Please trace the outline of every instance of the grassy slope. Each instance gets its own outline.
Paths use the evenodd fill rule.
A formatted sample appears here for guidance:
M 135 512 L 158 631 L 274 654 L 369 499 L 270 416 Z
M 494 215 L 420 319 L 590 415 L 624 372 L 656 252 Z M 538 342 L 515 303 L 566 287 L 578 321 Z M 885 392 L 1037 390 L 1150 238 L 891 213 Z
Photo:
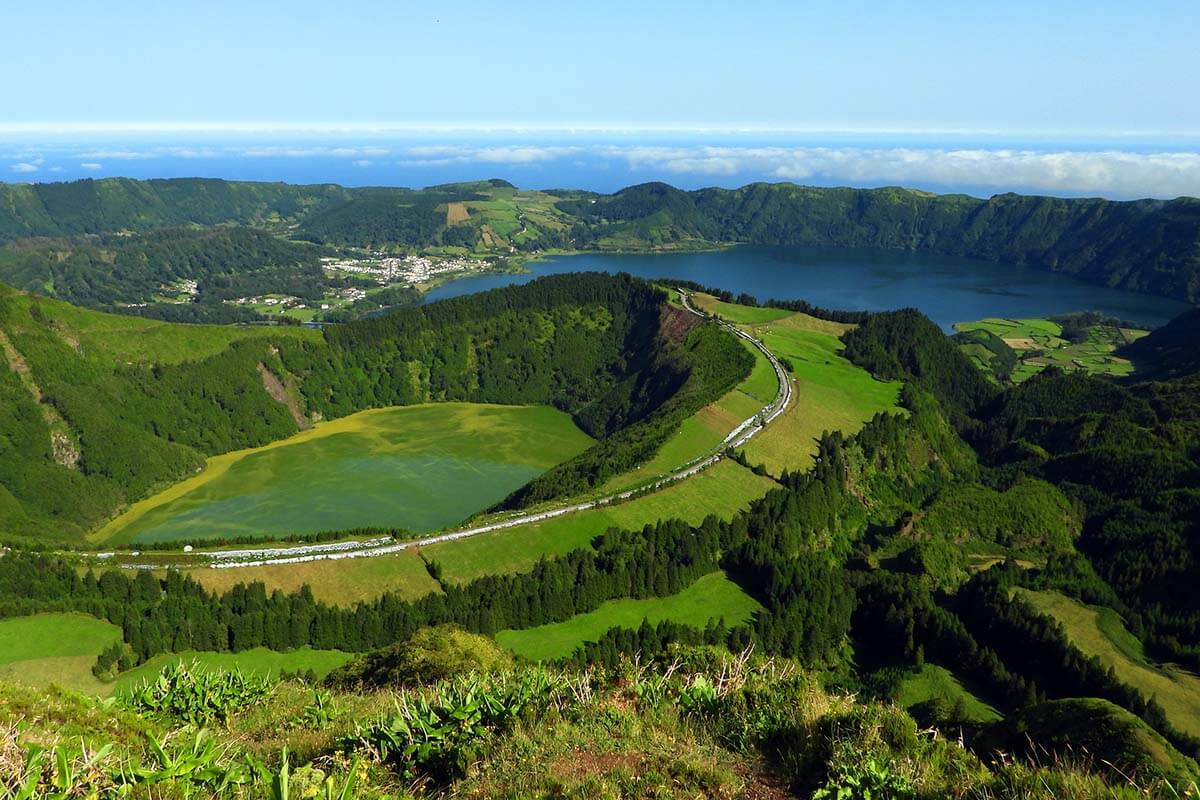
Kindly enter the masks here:
M 105 542 L 200 540 L 219 535 L 267 535 L 366 526 L 398 526 L 421 532 L 441 528 L 494 503 L 532 477 L 586 449 L 592 441 L 565 414 L 546 407 L 508 407 L 452 403 L 369 410 L 318 425 L 283 441 L 209 458 L 205 471 L 135 505 L 90 538 Z
M 612 528 L 639 528 L 663 519 L 679 518 L 696 525 L 711 513 L 728 519 L 775 485 L 769 479 L 757 476 L 734 462 L 724 460 L 700 474 L 665 489 L 624 503 L 590 510 L 529 525 L 423 548 L 424 557 L 441 563 L 445 581 L 464 582 L 488 574 L 528 570 L 543 556 L 553 557 L 590 544 L 593 538 Z
M 120 628 L 90 616 L 74 613 L 51 613 L 0 620 L 0 679 L 41 687 L 53 684 L 90 693 L 104 693 L 104 686 L 90 671 L 99 652 L 122 639 Z
M 746 621 L 761 606 L 721 572 L 716 572 L 705 576 L 677 594 L 663 598 L 625 599 L 606 602 L 594 611 L 576 616 L 566 621 L 523 630 L 506 630 L 496 634 L 496 641 L 520 656 L 535 660 L 549 660 L 569 655 L 586 641 L 595 641 L 612 627 L 637 628 L 645 618 L 653 624 L 666 620 L 702 627 L 711 619 L 722 618 L 730 625 Z
M 0 620 L 0 679 L 40 688 L 54 685 L 104 697 L 157 674 L 163 666 L 176 660 L 197 661 L 202 667 L 230 669 L 236 667 L 248 673 L 277 675 L 281 671 L 293 672 L 311 670 L 323 676 L 352 657 L 339 651 L 326 651 L 303 648 L 285 653 L 259 648 L 239 653 L 189 653 L 159 656 L 119 676 L 115 682 L 106 683 L 99 680 L 90 672 L 97 656 L 103 649 L 121 640 L 121 628 L 90 616 L 74 613 L 52 613 Z
M 1018 590 L 1040 611 L 1054 618 L 1064 626 L 1072 642 L 1086 655 L 1097 657 L 1106 667 L 1111 667 L 1120 680 L 1137 688 L 1148 697 L 1155 696 L 1173 724 L 1191 735 L 1200 735 L 1200 677 L 1172 668 L 1157 665 L 1147 660 L 1137 639 L 1126 630 L 1118 615 L 1110 609 L 1087 606 L 1056 592 Z
M 967 719 L 974 722 L 986 723 L 1000 719 L 1001 715 L 997 710 L 977 697 L 962 685 L 955 675 L 948 670 L 935 664 L 925 663 L 919 671 L 905 678 L 901 684 L 897 704 L 906 709 L 923 702 L 933 699 L 940 698 L 953 705 L 961 700 Z
M 839 355 L 844 346 L 838 337 L 850 327 L 825 321 L 802 314 L 792 314 L 769 323 L 741 326 L 755 335 L 778 357 L 788 359 L 794 367 L 794 398 L 789 409 L 743 448 L 750 462 L 764 465 L 770 473 L 778 475 L 785 469 L 792 471 L 809 469 L 816 450 L 816 442 L 823 432 L 831 430 L 854 433 L 877 413 L 895 411 L 901 384 L 896 381 L 883 383 Z
M 281 326 L 190 325 L 170 323 L 130 316 L 111 314 L 80 308 L 58 300 L 13 292 L 11 299 L 20 308 L 27 309 L 35 304 L 65 340 L 93 362 L 107 368 L 134 363 L 150 363 L 171 364 L 200 360 L 225 350 L 230 344 L 241 339 L 270 336 L 276 338 L 282 335 L 315 340 L 322 338 L 320 332 L 310 328 Z

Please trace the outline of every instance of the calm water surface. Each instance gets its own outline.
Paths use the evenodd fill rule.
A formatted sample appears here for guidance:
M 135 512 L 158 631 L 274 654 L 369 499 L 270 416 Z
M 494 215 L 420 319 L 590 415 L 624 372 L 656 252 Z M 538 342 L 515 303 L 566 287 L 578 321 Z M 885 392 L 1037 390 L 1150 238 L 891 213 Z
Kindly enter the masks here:
M 742 246 L 715 252 L 650 255 L 585 254 L 550 258 L 530 264 L 527 274 L 482 276 L 451 282 L 428 293 L 427 302 L 527 281 L 546 275 L 580 271 L 627 272 L 643 278 L 682 278 L 766 299 L 802 299 L 824 308 L 875 311 L 914 306 L 947 330 L 955 323 L 992 316 L 1028 318 L 1078 311 L 1099 311 L 1150 327 L 1159 326 L 1190 307 L 1176 300 L 1126 292 L 1086 283 L 1069 276 L 1009 265 L 952 257 L 896 251 L 819 248 L 778 248 Z

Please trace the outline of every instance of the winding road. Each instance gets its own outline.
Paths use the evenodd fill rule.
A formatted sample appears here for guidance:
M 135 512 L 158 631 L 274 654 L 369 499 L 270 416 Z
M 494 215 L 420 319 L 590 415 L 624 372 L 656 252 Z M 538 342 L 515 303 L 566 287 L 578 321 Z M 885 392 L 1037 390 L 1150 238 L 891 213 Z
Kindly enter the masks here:
M 655 491 L 699 473 L 721 460 L 729 449 L 741 447 L 786 410 L 792 399 L 792 388 L 786 372 L 777 359 L 762 342 L 728 322 L 709 315 L 693 306 L 690 293 L 678 288 L 684 309 L 699 317 L 713 320 L 759 350 L 772 363 L 779 385 L 779 391 L 773 401 L 735 427 L 717 446 L 648 484 L 588 501 L 532 513 L 517 512 L 485 524 L 418 539 L 399 541 L 384 537 L 363 541 L 326 543 L 291 547 L 226 550 L 201 554 L 207 561 L 182 564 L 145 563 L 120 563 L 121 567 L 131 569 L 161 569 L 173 567 L 237 568 L 292 564 L 324 560 L 377 557 L 397 553 L 407 549 L 463 539 L 508 528 L 539 522 L 623 501 L 644 493 Z

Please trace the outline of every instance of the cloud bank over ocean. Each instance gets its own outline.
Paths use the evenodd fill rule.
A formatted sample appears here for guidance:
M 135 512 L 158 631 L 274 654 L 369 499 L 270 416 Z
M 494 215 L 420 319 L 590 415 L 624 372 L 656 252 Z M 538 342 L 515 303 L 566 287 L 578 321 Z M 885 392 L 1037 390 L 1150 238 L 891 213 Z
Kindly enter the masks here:
M 362 141 L 262 140 L 239 142 L 226 140 L 93 142 L 40 144 L 11 138 L 0 142 L 0 181 L 58 180 L 115 175 L 137 177 L 198 176 L 300 182 L 323 181 L 357 184 L 413 185 L 498 176 L 529 188 L 572 187 L 609 191 L 636 182 L 659 179 L 690 188 L 706 185 L 735 186 L 755 181 L 789 181 L 819 185 L 876 186 L 888 185 L 983 194 L 1011 191 L 1118 198 L 1200 196 L 1200 147 L 1173 145 L 1126 147 L 1111 142 L 1100 146 L 895 143 L 789 143 L 785 141 L 748 142 L 742 137 L 708 144 L 694 136 L 674 141 L 664 134 L 645 144 L 632 137 L 590 140 L 573 135 L 556 140 L 512 138 L 484 135 L 458 141 L 416 137 Z

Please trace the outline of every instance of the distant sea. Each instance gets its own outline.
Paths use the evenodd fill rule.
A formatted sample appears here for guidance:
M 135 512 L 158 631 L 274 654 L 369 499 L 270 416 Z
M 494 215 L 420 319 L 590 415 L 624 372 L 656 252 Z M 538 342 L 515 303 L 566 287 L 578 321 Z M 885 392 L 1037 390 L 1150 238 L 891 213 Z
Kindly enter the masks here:
M 792 181 L 809 185 L 864 187 L 898 185 L 938 192 L 961 192 L 985 197 L 1003 191 L 1071 196 L 1085 195 L 1118 198 L 1200 195 L 1200 140 L 1171 138 L 1130 139 L 1040 138 L 965 135 L 652 132 L 514 131 L 228 134 L 206 133 L 0 133 L 0 182 L 58 181 L 115 176 L 139 178 L 206 177 L 242 180 L 422 187 L 435 184 L 500 177 L 526 189 L 575 188 L 608 192 L 639 182 L 662 180 L 686 189 L 710 186 L 736 187 L 757 181 Z

